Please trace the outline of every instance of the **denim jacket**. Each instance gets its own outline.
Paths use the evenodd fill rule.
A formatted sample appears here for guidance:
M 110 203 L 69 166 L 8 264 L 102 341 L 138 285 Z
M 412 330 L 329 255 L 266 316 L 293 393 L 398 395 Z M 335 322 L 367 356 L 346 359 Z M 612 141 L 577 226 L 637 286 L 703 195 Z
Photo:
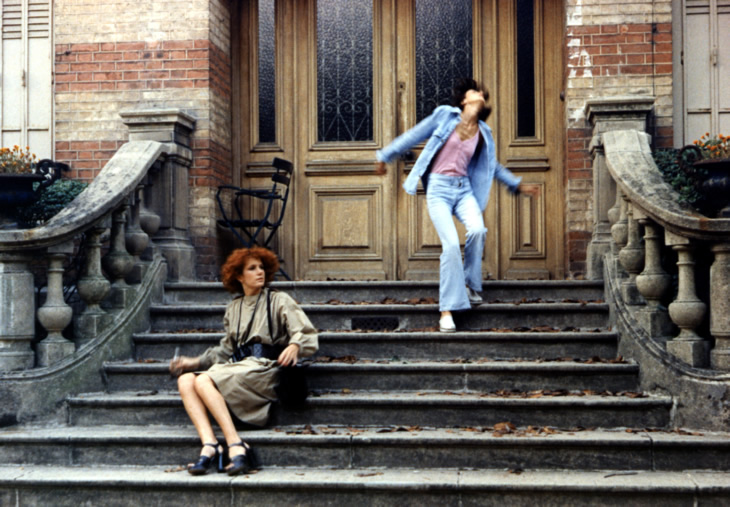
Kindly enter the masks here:
M 408 194 L 415 195 L 417 191 L 418 179 L 422 178 L 423 188 L 427 189 L 431 162 L 447 140 L 461 120 L 461 110 L 456 107 L 443 105 L 436 108 L 431 115 L 420 122 L 414 127 L 396 138 L 386 147 L 376 152 L 377 161 L 389 163 L 412 147 L 428 138 L 427 143 L 403 185 Z M 467 173 L 475 196 L 482 212 L 486 207 L 493 178 L 495 178 L 507 186 L 515 194 L 521 178 L 516 176 L 496 160 L 496 151 L 491 129 L 485 122 L 479 120 L 480 143 L 467 168 Z

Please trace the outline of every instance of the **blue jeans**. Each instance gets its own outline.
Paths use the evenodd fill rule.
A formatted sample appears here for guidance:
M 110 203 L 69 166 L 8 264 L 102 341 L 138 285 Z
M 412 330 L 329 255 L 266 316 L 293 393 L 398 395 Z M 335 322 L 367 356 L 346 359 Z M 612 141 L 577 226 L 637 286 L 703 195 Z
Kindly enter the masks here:
M 482 214 L 472 190 L 468 177 L 457 177 L 432 174 L 428 178 L 427 195 L 427 205 L 429 214 L 441 242 L 439 304 L 440 311 L 455 311 L 472 308 L 466 290 L 467 285 L 475 291 L 482 291 L 482 281 L 481 264 L 487 229 L 484 225 Z M 463 265 L 458 234 L 453 220 L 452 215 L 465 225 L 467 230 Z

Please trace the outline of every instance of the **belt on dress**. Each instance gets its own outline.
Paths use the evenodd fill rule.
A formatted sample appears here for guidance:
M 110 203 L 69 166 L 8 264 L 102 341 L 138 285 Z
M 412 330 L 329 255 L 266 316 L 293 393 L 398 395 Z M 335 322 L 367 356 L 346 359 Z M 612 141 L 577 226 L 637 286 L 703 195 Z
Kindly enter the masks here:
M 275 360 L 281 354 L 282 348 L 278 346 L 259 343 L 252 343 L 240 346 L 230 357 L 230 362 L 237 362 L 242 360 L 247 357 L 255 357 L 259 358 L 263 357 L 268 359 Z

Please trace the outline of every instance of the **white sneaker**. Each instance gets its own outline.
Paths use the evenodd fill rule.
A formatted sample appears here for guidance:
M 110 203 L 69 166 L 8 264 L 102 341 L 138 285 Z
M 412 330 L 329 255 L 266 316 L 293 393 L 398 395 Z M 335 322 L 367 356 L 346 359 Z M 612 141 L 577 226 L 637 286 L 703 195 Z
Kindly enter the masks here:
M 441 332 L 450 333 L 456 331 L 456 327 L 451 315 L 447 315 L 440 318 L 439 323 L 439 327 Z
M 467 290 L 468 298 L 472 306 L 477 306 L 483 304 L 483 298 L 475 291 L 471 288 L 467 286 L 466 288 Z

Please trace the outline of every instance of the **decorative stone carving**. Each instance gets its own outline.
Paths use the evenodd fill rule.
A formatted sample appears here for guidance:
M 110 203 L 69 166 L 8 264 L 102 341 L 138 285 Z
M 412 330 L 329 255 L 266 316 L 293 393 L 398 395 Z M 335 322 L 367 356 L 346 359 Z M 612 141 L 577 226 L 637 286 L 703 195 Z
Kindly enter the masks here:
M 38 366 L 43 367 L 49 366 L 74 353 L 75 349 L 74 343 L 66 339 L 61 333 L 70 323 L 73 317 L 73 309 L 64 301 L 63 286 L 63 263 L 69 254 L 73 252 L 73 246 L 72 242 L 68 242 L 48 249 L 47 291 L 45 304 L 38 309 L 37 316 L 40 323 L 48 332 L 48 336 L 37 345 Z

